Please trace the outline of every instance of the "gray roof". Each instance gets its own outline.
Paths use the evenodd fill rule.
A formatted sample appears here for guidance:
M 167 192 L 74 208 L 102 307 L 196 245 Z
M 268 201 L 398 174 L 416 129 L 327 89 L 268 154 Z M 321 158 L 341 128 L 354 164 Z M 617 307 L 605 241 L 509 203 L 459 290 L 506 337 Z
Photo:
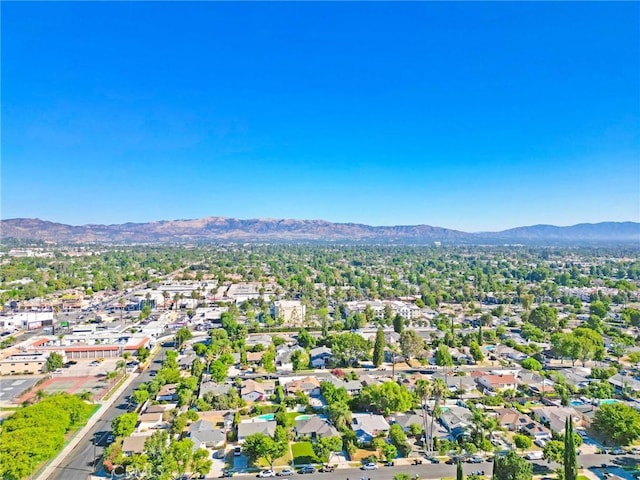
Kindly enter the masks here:
M 215 428 L 212 422 L 200 420 L 191 425 L 189 429 L 189 437 L 192 438 L 196 445 L 206 443 L 218 444 L 224 442 L 225 438 L 225 434 L 219 429 Z
M 310 418 L 302 420 L 296 420 L 296 431 L 298 435 L 312 435 L 314 434 L 319 437 L 326 437 L 339 436 L 339 432 L 335 428 L 328 420 L 319 416 L 311 416 Z
M 423 413 L 421 411 L 414 413 L 415 412 L 410 412 L 403 414 L 395 414 L 392 420 L 399 425 L 404 429 L 413 424 L 416 424 L 422 426 L 424 425 L 424 418 Z
M 256 433 L 262 433 L 270 436 L 274 435 L 277 423 L 274 421 L 252 421 L 250 422 L 243 422 L 238 425 L 238 437 L 243 438 Z
M 318 347 L 310 350 L 309 353 L 311 359 L 312 359 L 318 356 L 325 355 L 332 355 L 332 351 L 330 348 L 322 346 L 323 347 Z
M 201 399 L 206 393 L 212 393 L 214 396 L 221 395 L 228 393 L 233 387 L 229 384 L 219 384 L 215 382 L 206 382 L 201 384 L 199 395 Z

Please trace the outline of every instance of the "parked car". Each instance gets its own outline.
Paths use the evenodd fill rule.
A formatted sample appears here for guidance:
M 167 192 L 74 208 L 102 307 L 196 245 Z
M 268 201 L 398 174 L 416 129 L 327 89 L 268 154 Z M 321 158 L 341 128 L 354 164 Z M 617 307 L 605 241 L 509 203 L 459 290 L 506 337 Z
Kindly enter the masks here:
M 378 468 L 376 464 L 371 462 L 366 464 L 365 464 L 360 468 L 363 470 L 375 470 Z
M 479 463 L 483 463 L 483 459 L 481 457 L 477 456 L 470 456 L 472 457 L 468 457 L 466 461 L 468 463 L 478 464 Z
M 293 469 L 288 467 L 286 468 L 285 468 L 276 474 L 278 476 L 289 476 L 294 474 L 295 473 Z
M 335 470 L 336 466 L 332 465 L 323 465 L 320 469 L 319 471 L 325 473 L 332 472 Z
M 440 460 L 434 457 L 428 456 L 426 456 L 425 459 L 432 464 L 439 464 L 440 462 Z
M 257 476 L 257 477 L 262 478 L 270 477 L 274 477 L 276 476 L 274 471 L 270 469 L 266 469 L 268 470 L 262 470 Z
M 236 446 L 234 449 L 234 456 L 240 456 L 242 453 L 242 448 L 240 446 Z
M 543 452 L 541 451 L 532 451 L 534 452 L 530 452 L 524 457 L 528 460 L 539 460 L 543 458 Z
M 233 471 L 231 470 L 223 470 L 222 475 L 221 474 L 220 478 L 229 478 L 233 476 Z
M 301 468 L 299 472 L 301 474 L 311 474 L 316 473 L 316 468 L 310 465 L 309 465 Z
M 616 448 L 611 451 L 612 456 L 613 455 L 622 455 L 626 454 L 626 450 L 622 448 Z

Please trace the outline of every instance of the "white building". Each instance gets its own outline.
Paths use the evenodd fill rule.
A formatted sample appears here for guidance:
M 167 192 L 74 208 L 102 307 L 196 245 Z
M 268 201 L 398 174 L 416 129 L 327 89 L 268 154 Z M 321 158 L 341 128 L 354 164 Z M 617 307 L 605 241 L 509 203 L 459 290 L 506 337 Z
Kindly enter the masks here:
M 300 301 L 280 300 L 281 301 L 276 301 L 272 307 L 272 316 L 275 318 L 283 318 L 284 324 L 295 325 L 303 324 L 301 323 L 305 320 L 306 308 Z

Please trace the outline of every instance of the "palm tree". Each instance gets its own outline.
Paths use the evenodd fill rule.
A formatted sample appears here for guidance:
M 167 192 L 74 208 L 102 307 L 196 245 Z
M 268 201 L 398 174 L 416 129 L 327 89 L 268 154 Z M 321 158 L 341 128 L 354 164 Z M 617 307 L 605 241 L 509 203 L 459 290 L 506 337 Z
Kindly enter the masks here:
M 123 311 L 126 304 L 126 300 L 125 297 L 120 297 L 118 301 L 118 302 L 120 309 L 120 319 L 121 325 L 123 322 Z
M 432 416 L 430 426 L 431 450 L 433 450 L 433 431 L 434 421 L 437 414 L 438 418 L 441 412 L 439 406 L 440 402 L 443 397 L 445 397 L 448 391 L 448 387 L 443 379 L 438 378 L 433 381 L 431 387 L 431 394 L 434 399 L 434 406 L 432 412 Z
M 125 361 L 123 360 L 118 360 L 116 364 L 116 371 L 120 370 L 121 371 L 123 372 L 126 365 Z
M 167 301 L 170 296 L 171 295 L 167 292 L 169 291 L 164 290 L 162 294 L 164 300 L 163 309 L 166 310 Z
M 424 379 L 419 379 L 416 381 L 415 392 L 420 400 L 420 403 L 423 410 L 423 427 L 424 433 L 425 449 L 428 429 L 427 420 L 426 409 L 428 400 L 431 395 L 432 387 L 429 381 Z

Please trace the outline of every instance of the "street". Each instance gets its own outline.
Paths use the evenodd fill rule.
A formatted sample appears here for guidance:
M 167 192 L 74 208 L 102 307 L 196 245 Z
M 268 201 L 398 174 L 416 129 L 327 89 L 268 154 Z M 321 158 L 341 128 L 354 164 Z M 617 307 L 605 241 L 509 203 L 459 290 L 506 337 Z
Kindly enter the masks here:
M 319 473 L 307 476 L 310 478 L 322 478 L 346 480 L 359 480 L 363 478 L 373 480 L 389 480 L 399 473 L 407 473 L 412 476 L 418 475 L 421 479 L 432 479 L 449 477 L 456 478 L 456 465 L 438 464 L 406 465 L 389 467 L 381 466 L 376 470 L 364 471 L 358 468 L 340 469 L 329 474 Z M 608 472 L 609 468 L 620 467 L 640 467 L 640 456 L 617 456 L 593 454 L 578 456 L 578 465 L 589 469 L 602 478 L 604 473 Z M 558 465 L 548 463 L 543 460 L 538 461 L 531 461 L 534 469 L 534 475 L 550 475 Z M 465 475 L 482 470 L 488 476 L 492 475 L 493 463 L 486 462 L 479 464 L 463 464 Z M 235 474 L 234 477 L 256 477 L 256 473 L 251 474 Z M 608 468 L 601 468 L 601 464 L 606 464 Z
M 129 385 L 116 400 L 104 413 L 95 425 L 91 428 L 72 452 L 60 465 L 49 479 L 70 480 L 86 480 L 89 474 L 94 472 L 94 462 L 102 455 L 103 447 L 98 445 L 94 445 L 94 437 L 98 434 L 98 443 L 102 445 L 105 437 L 111 428 L 111 421 L 122 413 L 126 413 L 126 409 L 118 408 L 125 403 L 125 398 L 133 392 L 140 384 L 151 380 L 150 371 L 160 368 L 157 362 L 161 362 L 168 347 L 162 347 L 150 367 Z

